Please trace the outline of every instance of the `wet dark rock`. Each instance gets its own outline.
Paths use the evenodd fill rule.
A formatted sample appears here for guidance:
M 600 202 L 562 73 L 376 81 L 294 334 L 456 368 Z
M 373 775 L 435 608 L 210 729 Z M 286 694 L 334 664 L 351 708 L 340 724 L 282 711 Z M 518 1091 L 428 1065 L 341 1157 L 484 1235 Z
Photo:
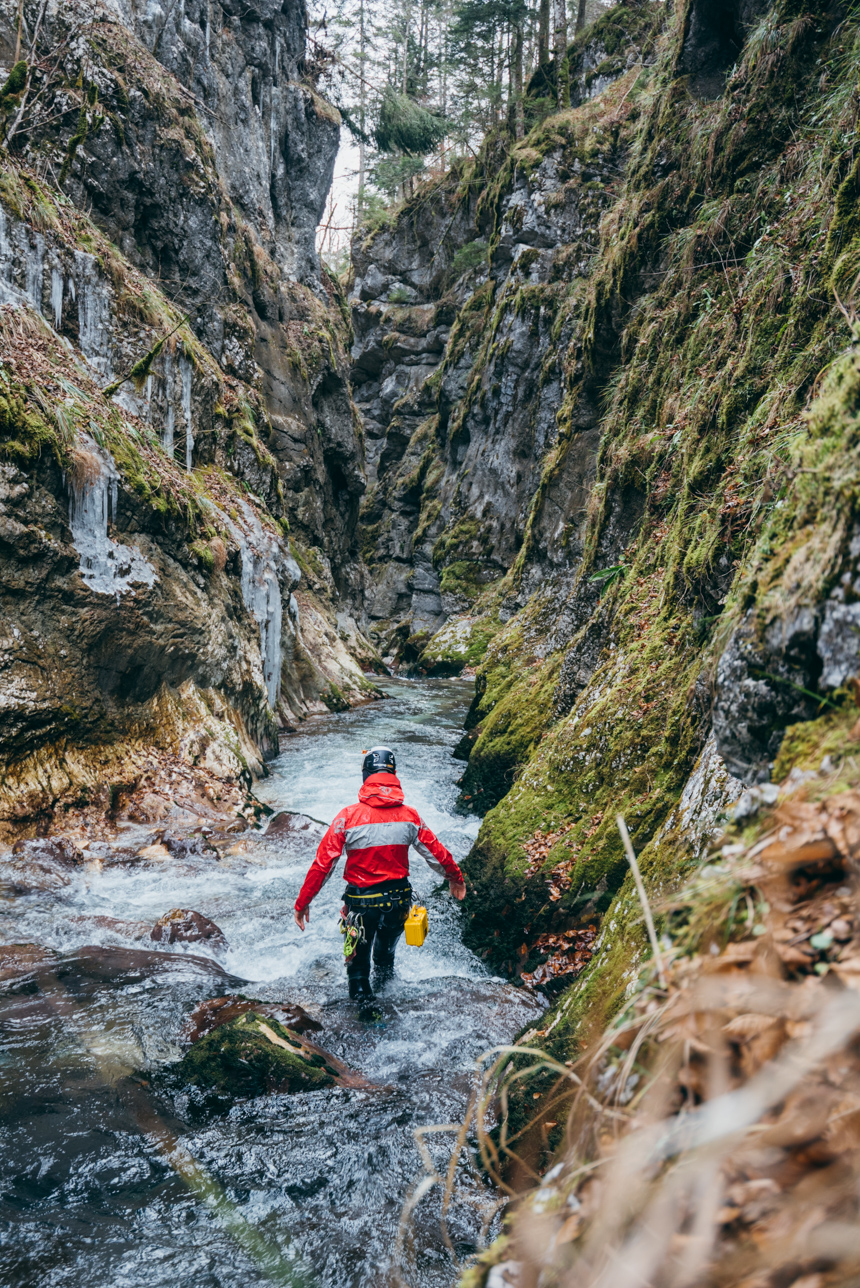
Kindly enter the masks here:
M 171 855 L 177 858 L 186 858 L 190 856 L 209 856 L 218 857 L 218 851 L 204 835 L 198 833 L 182 836 L 169 832 L 164 832 L 159 836 L 160 841 L 166 848 Z
M 216 1028 L 194 1044 L 173 1072 L 177 1080 L 226 1097 L 252 1097 L 270 1093 L 293 1093 L 322 1089 L 334 1085 L 340 1071 L 319 1051 L 311 1051 L 293 1032 L 278 1021 L 249 1011 Z
M 63 838 L 39 838 L 31 840 L 18 840 L 13 847 L 12 858 L 7 869 L 6 889 L 10 895 L 21 895 L 46 890 L 54 890 L 70 884 L 74 871 L 85 862 L 85 856 L 74 844 Z
M 0 980 L 4 981 L 16 978 L 55 961 L 56 957 L 52 950 L 31 943 L 0 945 Z
M 76 867 L 85 861 L 85 855 L 69 839 L 57 837 L 58 838 L 39 838 L 32 840 L 19 840 L 13 845 L 12 853 L 23 859 L 41 863 L 54 863 L 66 867 Z
M 173 909 L 158 920 L 150 933 L 150 940 L 167 945 L 177 943 L 208 943 L 211 947 L 220 948 L 226 947 L 226 940 L 221 930 L 210 919 L 195 911 L 183 909 Z
M 766 781 L 788 725 L 812 718 L 820 704 L 814 696 L 822 666 L 816 650 L 818 617 L 812 608 L 799 608 L 786 618 L 773 620 L 764 630 L 758 629 L 751 612 L 730 640 L 717 666 L 713 712 L 713 727 L 718 750 L 730 771 L 747 784 Z
M 318 830 L 321 825 L 318 821 L 302 814 L 289 811 L 281 811 L 271 816 L 264 835 L 268 838 L 275 838 L 288 835 L 293 833 Z
M 287 1003 L 279 1004 L 266 1003 L 247 998 L 240 994 L 232 994 L 225 996 L 213 998 L 200 1003 L 189 1016 L 185 1029 L 185 1036 L 193 1044 L 223 1025 L 231 1022 L 241 1015 L 252 1011 L 261 1016 L 274 1019 L 295 1033 L 321 1030 L 323 1026 L 306 1012 L 300 1005 Z
M 688 86 L 697 97 L 714 98 L 722 93 L 728 71 L 737 60 L 750 27 L 757 17 L 768 8 L 767 0 L 693 0 L 687 11 L 684 39 L 676 67 L 676 74 L 689 77 Z

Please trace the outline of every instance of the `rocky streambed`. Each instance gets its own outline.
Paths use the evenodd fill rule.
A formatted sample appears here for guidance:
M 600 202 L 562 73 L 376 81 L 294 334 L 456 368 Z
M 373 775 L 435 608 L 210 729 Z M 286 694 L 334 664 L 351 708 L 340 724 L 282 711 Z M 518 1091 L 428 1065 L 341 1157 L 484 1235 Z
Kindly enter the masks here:
M 0 1139 L 1 1268 L 4 1282 L 74 1285 L 255 1285 L 263 1282 L 365 1285 L 403 1281 L 429 1288 L 456 1283 L 457 1262 L 476 1247 L 493 1210 L 463 1157 L 458 1188 L 443 1233 L 438 1188 L 416 1206 L 408 1239 L 398 1240 L 402 1209 L 423 1169 L 413 1133 L 417 1127 L 458 1122 L 465 1108 L 477 1055 L 512 1036 L 541 1006 L 531 995 L 496 978 L 464 947 L 450 898 L 420 861 L 413 862 L 414 885 L 430 909 L 431 934 L 422 949 L 399 949 L 397 977 L 383 991 L 374 1015 L 362 1018 L 346 1000 L 337 915 L 343 885 L 339 873 L 322 891 L 304 937 L 294 927 L 290 909 L 325 822 L 356 794 L 361 749 L 381 740 L 396 746 L 407 796 L 460 859 L 475 836 L 479 820 L 455 809 L 460 764 L 451 757 L 471 693 L 465 681 L 386 681 L 389 701 L 309 722 L 289 739 L 257 793 L 276 813 L 268 831 L 191 831 L 187 820 L 121 824 L 115 836 L 63 848 L 33 843 L 2 855 L 0 925 L 0 1103 L 6 1127 Z M 251 1068 L 250 1042 L 275 1042 L 285 1067 L 298 1056 L 299 1077 L 262 1094 L 251 1078 L 238 1095 L 195 1079 L 188 1060 L 226 1016 L 240 1067 Z M 454 1135 L 429 1134 L 429 1152 L 441 1164 L 448 1156 Z

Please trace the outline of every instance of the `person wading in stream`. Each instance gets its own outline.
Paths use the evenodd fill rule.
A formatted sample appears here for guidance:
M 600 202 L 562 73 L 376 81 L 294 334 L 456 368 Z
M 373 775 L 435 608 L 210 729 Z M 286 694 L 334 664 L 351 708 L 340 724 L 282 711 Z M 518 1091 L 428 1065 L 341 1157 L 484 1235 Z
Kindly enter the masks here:
M 462 901 L 466 891 L 463 875 L 452 856 L 414 810 L 405 804 L 392 750 L 378 746 L 365 754 L 359 802 L 340 811 L 322 839 L 295 904 L 294 919 L 302 932 L 309 920 L 309 906 L 345 849 L 347 854 L 344 877 L 347 882 L 344 915 L 347 925 L 358 931 L 353 954 L 346 959 L 350 999 L 369 1002 L 374 996 L 369 980 L 372 954 L 378 984 L 392 975 L 395 948 L 411 906 L 412 892 L 408 878 L 410 845 L 414 846 L 432 869 L 447 879 L 453 896 Z

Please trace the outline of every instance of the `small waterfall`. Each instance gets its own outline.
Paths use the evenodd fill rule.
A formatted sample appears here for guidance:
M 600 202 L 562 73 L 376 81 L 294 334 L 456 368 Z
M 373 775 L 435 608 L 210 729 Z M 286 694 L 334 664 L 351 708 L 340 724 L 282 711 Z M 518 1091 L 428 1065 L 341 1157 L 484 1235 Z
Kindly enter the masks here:
M 137 549 L 112 540 L 107 533 L 109 519 L 116 514 L 119 476 L 112 457 L 91 439 L 83 438 L 80 445 L 79 471 L 70 484 L 69 517 L 73 543 L 80 557 L 80 569 L 87 586 L 96 593 L 116 595 L 117 599 L 135 583 L 151 585 L 156 581 L 156 571 Z
M 207 64 L 210 60 L 211 19 L 211 6 L 207 5 L 206 21 L 205 26 L 205 53 Z
M 52 268 L 51 285 L 51 304 L 55 328 L 58 332 L 61 328 L 64 292 L 64 279 L 62 273 L 56 268 Z
M 194 440 L 192 422 L 192 384 L 193 370 L 191 362 L 185 358 L 181 358 L 179 362 L 182 387 L 182 408 L 186 429 L 186 470 L 190 473 L 192 466 Z

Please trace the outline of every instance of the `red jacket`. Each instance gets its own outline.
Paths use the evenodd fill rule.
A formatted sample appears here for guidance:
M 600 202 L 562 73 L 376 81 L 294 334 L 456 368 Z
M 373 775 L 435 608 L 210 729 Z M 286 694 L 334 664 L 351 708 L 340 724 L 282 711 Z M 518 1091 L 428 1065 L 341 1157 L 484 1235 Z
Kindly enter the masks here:
M 408 852 L 410 845 L 414 846 L 434 871 L 452 881 L 463 882 L 463 876 L 451 854 L 424 823 L 417 812 L 404 804 L 403 790 L 396 776 L 383 772 L 369 776 L 359 791 L 359 803 L 347 807 L 338 814 L 319 844 L 318 850 L 295 904 L 297 911 L 306 909 L 331 873 L 334 865 L 345 848 L 348 855 L 343 876 L 348 883 L 361 887 L 408 876 L 409 870 Z

